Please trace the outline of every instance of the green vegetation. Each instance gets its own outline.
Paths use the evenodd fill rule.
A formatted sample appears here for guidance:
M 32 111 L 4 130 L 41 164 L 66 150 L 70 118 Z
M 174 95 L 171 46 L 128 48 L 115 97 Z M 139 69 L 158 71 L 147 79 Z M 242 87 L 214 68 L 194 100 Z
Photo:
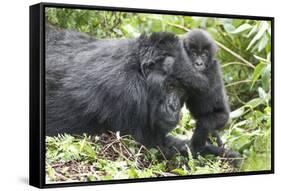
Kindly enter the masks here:
M 208 173 L 214 173 L 233 172 L 238 171 L 227 163 L 218 158 L 211 156 L 205 158 L 193 159 L 190 154 L 190 161 L 185 157 L 179 155 L 174 157 L 172 160 L 164 160 L 164 159 L 160 151 L 156 149 L 148 149 L 135 142 L 131 137 L 127 136 L 120 137 L 118 133 L 111 133 L 93 137 L 84 135 L 84 137 L 75 137 L 68 135 L 61 135 L 57 137 L 46 137 L 47 147 L 46 160 L 47 178 L 47 182 L 58 181 L 83 181 L 104 180 L 117 179 L 140 178 L 170 176 Z
M 232 109 L 231 120 L 225 130 L 220 133 L 227 147 L 240 152 L 244 158 L 239 170 L 233 167 L 221 158 L 212 156 L 203 157 L 187 160 L 188 157 L 176 156 L 171 160 L 166 160 L 158 149 L 148 149 L 138 144 L 128 136 L 120 137 L 116 132 L 93 137 L 86 135 L 82 137 L 75 137 L 68 135 L 61 135 L 57 137 L 46 137 L 46 170 L 48 182 L 73 181 L 87 181 L 130 178 L 135 178 L 216 173 L 246 171 L 271 170 L 271 34 L 271 23 L 267 21 L 232 19 L 225 19 L 201 17 L 180 16 L 115 12 L 49 8 L 46 12 L 46 20 L 55 26 L 85 32 L 98 38 L 129 38 L 136 37 L 144 32 L 168 31 L 180 35 L 184 34 L 194 28 L 203 28 L 209 32 L 216 41 L 220 49 L 217 58 L 222 65 L 224 82 Z M 190 137 L 193 130 L 194 122 L 186 110 L 183 110 L 183 117 L 176 129 L 171 132 L 173 135 Z

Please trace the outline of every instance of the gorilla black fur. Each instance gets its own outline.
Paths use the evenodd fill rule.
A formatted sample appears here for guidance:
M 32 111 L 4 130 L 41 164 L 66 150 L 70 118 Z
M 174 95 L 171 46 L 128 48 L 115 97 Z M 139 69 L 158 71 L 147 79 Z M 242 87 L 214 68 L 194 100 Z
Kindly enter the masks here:
M 183 103 L 182 95 L 163 92 L 167 81 L 176 84 L 176 80 L 171 77 L 175 68 L 190 67 L 185 63 L 190 62 L 182 49 L 179 39 L 171 33 L 154 33 L 150 35 L 143 35 L 135 39 L 112 39 L 98 40 L 84 34 L 66 30 L 62 30 L 46 25 L 46 135 L 56 135 L 60 133 L 80 134 L 85 133 L 98 133 L 108 131 L 119 131 L 123 134 L 130 134 L 138 141 L 147 146 L 160 146 L 169 156 L 174 147 L 178 151 L 186 150 L 185 142 L 166 135 L 173 128 L 178 120 L 177 116 Z M 168 119 L 159 115 L 161 109 L 171 109 L 165 113 L 175 116 Z M 194 74 L 199 77 L 192 68 L 186 69 L 190 77 Z M 189 79 L 197 79 L 193 77 Z
M 224 149 L 220 138 L 216 131 L 218 129 L 222 129 L 226 124 L 228 122 L 230 110 L 228 101 L 225 93 L 220 66 L 220 65 L 214 58 L 216 50 L 217 49 L 214 41 L 208 33 L 199 29 L 195 29 L 188 33 L 187 36 L 182 39 L 184 48 L 191 60 L 193 66 L 197 71 L 197 72 L 202 74 L 207 78 L 200 82 L 196 81 L 194 83 L 200 84 L 196 86 L 182 79 L 183 82 L 186 86 L 188 94 L 188 98 L 186 100 L 186 105 L 192 115 L 196 121 L 196 128 L 191 140 L 191 148 L 194 153 L 207 154 L 211 153 L 212 154 L 228 157 L 238 157 L 239 154 L 230 150 L 229 151 Z M 208 133 L 215 135 L 217 139 L 218 147 L 211 145 L 208 141 Z

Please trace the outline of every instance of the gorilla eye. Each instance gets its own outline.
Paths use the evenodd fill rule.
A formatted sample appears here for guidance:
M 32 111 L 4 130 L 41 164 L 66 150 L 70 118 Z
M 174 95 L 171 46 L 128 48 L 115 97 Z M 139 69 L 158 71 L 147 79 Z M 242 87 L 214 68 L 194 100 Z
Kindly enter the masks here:
M 175 86 L 172 84 L 168 84 L 167 87 L 167 91 L 170 92 L 175 90 Z
M 183 96 L 185 92 L 184 89 L 180 88 L 177 88 L 175 91 L 179 97 L 182 97 Z
M 202 57 L 208 57 L 209 53 L 207 50 L 204 50 L 202 54 Z
M 196 51 L 195 50 L 191 50 L 191 57 L 196 57 L 197 55 Z

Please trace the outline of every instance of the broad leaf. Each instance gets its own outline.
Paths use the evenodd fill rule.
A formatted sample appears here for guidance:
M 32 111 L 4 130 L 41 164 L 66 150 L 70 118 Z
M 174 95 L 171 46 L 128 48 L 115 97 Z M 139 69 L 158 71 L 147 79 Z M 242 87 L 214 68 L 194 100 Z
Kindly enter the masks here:
M 240 33 L 249 29 L 253 27 L 249 24 L 247 23 L 241 25 L 233 31 L 229 33 L 235 34 Z
M 261 75 L 265 66 L 267 66 L 263 63 L 259 63 L 261 64 L 258 64 L 255 68 L 252 79 L 252 82 L 251 89 L 257 80 Z

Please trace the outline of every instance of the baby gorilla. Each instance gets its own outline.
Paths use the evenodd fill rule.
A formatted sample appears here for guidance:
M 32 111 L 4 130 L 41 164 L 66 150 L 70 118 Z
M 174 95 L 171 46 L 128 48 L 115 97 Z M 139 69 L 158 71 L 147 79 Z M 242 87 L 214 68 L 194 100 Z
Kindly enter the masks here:
M 199 88 L 189 87 L 187 92 L 189 96 L 186 100 L 186 105 L 189 110 L 196 121 L 196 128 L 191 140 L 191 148 L 194 154 L 200 153 L 201 154 L 213 154 L 230 158 L 235 158 L 239 156 L 239 154 L 235 152 L 226 150 L 222 147 L 222 142 L 216 130 L 221 129 L 225 126 L 228 121 L 230 111 L 223 84 L 221 71 L 219 63 L 214 58 L 217 48 L 214 42 L 208 33 L 199 29 L 195 29 L 188 33 L 188 34 L 183 40 L 183 47 L 189 57 L 194 68 L 200 73 L 205 75 L 208 79 L 204 85 Z M 216 137 L 217 143 L 219 147 L 212 145 L 208 139 L 209 133 Z

